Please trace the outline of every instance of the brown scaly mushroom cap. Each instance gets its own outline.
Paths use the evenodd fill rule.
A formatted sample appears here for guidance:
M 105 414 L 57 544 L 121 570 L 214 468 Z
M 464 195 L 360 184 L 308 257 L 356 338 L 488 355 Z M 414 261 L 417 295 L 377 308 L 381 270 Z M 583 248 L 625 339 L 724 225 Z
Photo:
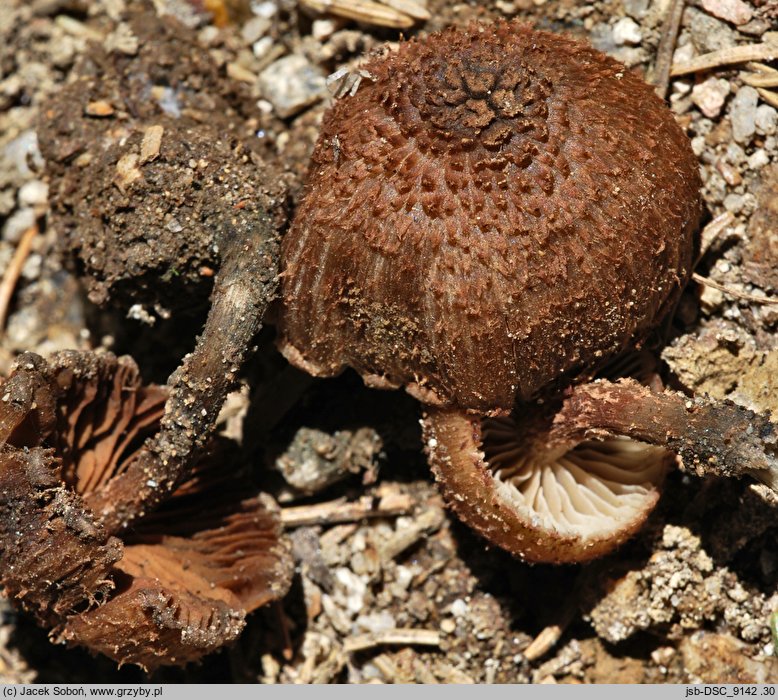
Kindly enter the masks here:
M 291 363 L 318 376 L 332 376 L 351 365 L 370 385 L 405 388 L 427 404 L 504 414 L 558 380 L 587 373 L 609 356 L 641 341 L 676 300 L 690 272 L 693 233 L 700 213 L 698 166 L 682 130 L 651 88 L 617 62 L 587 46 L 512 21 L 448 30 L 402 44 L 398 52 L 364 66 L 372 78 L 328 110 L 315 151 L 305 195 L 283 244 L 281 348 Z

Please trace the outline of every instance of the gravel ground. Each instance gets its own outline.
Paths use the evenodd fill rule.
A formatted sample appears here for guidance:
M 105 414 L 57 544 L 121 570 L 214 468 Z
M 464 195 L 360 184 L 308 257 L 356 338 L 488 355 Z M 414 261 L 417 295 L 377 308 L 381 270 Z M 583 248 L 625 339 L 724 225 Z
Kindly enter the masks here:
M 638 536 L 607 558 L 582 566 L 529 566 L 491 548 L 448 514 L 423 461 L 417 404 L 403 394 L 371 391 L 350 373 L 334 380 L 311 380 L 284 366 L 266 329 L 240 391 L 233 394 L 223 414 L 223 432 L 243 441 L 243 461 L 253 468 L 257 481 L 281 503 L 298 570 L 287 599 L 253 615 L 239 642 L 193 667 L 157 670 L 152 680 L 176 682 L 423 682 L 428 683 L 777 682 L 778 504 L 769 491 L 750 482 L 671 475 L 658 508 Z M 695 277 L 684 294 L 661 357 L 666 380 L 676 388 L 730 400 L 778 419 L 778 62 L 778 4 L 773 0 L 700 0 L 685 3 L 667 97 L 699 160 L 707 211 Z M 191 348 L 202 324 L 209 275 L 205 253 L 195 260 L 204 281 L 169 293 L 184 304 L 127 303 L 120 293 L 106 309 L 92 304 L 103 299 L 78 279 L 83 268 L 48 221 L 49 185 L 35 131 L 55 93 L 73 79 L 75 66 L 95 41 L 109 54 L 134 57 L 140 49 L 123 1 L 3 0 L 0 9 L 0 271 L 9 267 L 16 251 L 28 245 L 0 346 L 0 374 L 7 374 L 18 352 L 102 348 L 133 355 L 147 380 L 162 381 Z M 215 81 L 259 150 L 282 163 L 294 207 L 321 117 L 335 89 L 347 89 L 365 54 L 400 37 L 400 30 L 315 12 L 314 3 L 291 0 L 197 2 L 154 0 L 155 11 L 173 15 L 190 27 L 216 66 Z M 429 2 L 429 18 L 402 30 L 405 36 L 479 19 L 514 17 L 585 40 L 643 75 L 654 66 L 669 0 Z M 0 680 L 7 682 L 142 682 L 144 672 L 49 643 L 45 632 L 3 600 L 0 610 Z M 754 47 L 749 61 L 732 61 L 739 47 Z M 699 56 L 708 56 L 707 68 L 684 71 Z M 84 177 L 97 176 L 96 166 L 84 164 Z

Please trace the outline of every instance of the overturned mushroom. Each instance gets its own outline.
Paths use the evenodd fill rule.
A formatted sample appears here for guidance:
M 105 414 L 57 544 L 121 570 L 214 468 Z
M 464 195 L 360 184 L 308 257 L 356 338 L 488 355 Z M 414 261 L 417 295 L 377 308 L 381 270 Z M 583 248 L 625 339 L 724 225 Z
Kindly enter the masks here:
M 20 357 L 16 370 L 2 386 L 0 468 L 0 579 L 5 593 L 52 630 L 52 638 L 99 651 L 122 663 L 135 663 L 147 668 L 193 661 L 233 640 L 241 630 L 247 613 L 284 594 L 290 582 L 291 561 L 287 545 L 281 537 L 277 508 L 268 496 L 248 497 L 247 485 L 220 468 L 230 457 L 226 450 L 213 450 L 201 460 L 194 474 L 159 511 L 140 520 L 132 530 L 114 537 L 86 502 L 129 468 L 142 452 L 143 440 L 158 429 L 168 391 L 158 386 L 142 386 L 136 365 L 127 358 L 64 351 L 47 363 L 31 352 Z
M 352 366 L 370 386 L 405 389 L 426 404 L 425 432 L 432 466 L 455 512 L 492 541 L 520 556 L 543 561 L 578 561 L 602 554 L 630 537 L 651 511 L 675 448 L 656 434 L 634 437 L 622 423 L 588 435 L 590 414 L 567 412 L 583 432 L 556 442 L 544 426 L 565 386 L 590 379 L 611 358 L 642 343 L 673 308 L 691 271 L 692 240 L 701 212 L 697 164 L 685 136 L 651 88 L 617 62 L 582 44 L 511 21 L 448 30 L 402 44 L 396 53 L 364 65 L 373 79 L 336 103 L 325 116 L 304 197 L 282 246 L 281 350 L 292 364 L 317 376 L 332 376 Z M 648 406 L 649 389 L 626 383 L 619 390 Z
M 550 408 L 526 407 L 519 417 L 483 418 L 445 410 L 429 412 L 423 423 L 431 466 L 455 512 L 491 541 L 527 560 L 559 563 L 584 561 L 602 555 L 628 539 L 643 523 L 657 501 L 664 475 L 674 464 L 694 474 L 751 475 L 775 489 L 778 485 L 778 433 L 768 419 L 735 406 L 722 406 L 705 399 L 688 400 L 684 395 L 652 391 L 629 379 L 617 383 L 601 381 L 568 389 L 562 402 Z

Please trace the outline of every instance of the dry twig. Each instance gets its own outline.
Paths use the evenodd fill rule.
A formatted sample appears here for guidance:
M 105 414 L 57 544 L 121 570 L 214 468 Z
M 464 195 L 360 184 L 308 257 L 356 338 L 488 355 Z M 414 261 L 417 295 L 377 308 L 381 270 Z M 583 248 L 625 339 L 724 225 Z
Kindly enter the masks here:
M 540 658 L 550 651 L 559 641 L 574 616 L 574 607 L 569 607 L 563 613 L 561 619 L 556 623 L 545 627 L 533 640 L 523 652 L 524 657 L 530 662 L 534 661 Z
M 441 527 L 445 517 L 442 508 L 432 508 L 422 513 L 409 527 L 402 528 L 382 544 L 378 552 L 380 560 L 385 563 L 391 560 L 417 542 L 426 534 L 436 531 Z
M 778 93 L 762 88 L 757 88 L 757 91 L 762 99 L 767 103 L 773 107 L 778 108 Z
M 410 628 L 396 628 L 378 632 L 355 636 L 344 641 L 344 650 L 348 653 L 361 651 L 384 645 L 403 645 L 440 646 L 440 636 L 439 631 Z
M 288 528 L 358 521 L 366 518 L 391 516 L 405 514 L 412 509 L 414 502 L 410 496 L 405 494 L 390 494 L 377 499 L 372 496 L 365 496 L 354 502 L 348 502 L 343 498 L 324 503 L 283 508 L 281 518 L 283 525 Z
M 714 281 L 697 273 L 693 273 L 691 278 L 695 281 L 706 286 L 716 289 L 732 297 L 743 300 L 764 305 L 778 305 L 778 298 L 771 298 L 761 297 L 743 292 Z
M 662 33 L 652 74 L 652 81 L 660 98 L 665 99 L 667 94 L 669 83 L 672 60 L 685 4 L 684 0 L 672 0 L 668 13 L 662 28 Z
M 752 44 L 727 48 L 701 55 L 687 62 L 674 64 L 671 71 L 673 77 L 707 70 L 727 65 L 752 61 L 773 60 L 778 58 L 778 43 L 769 42 L 758 44 Z
M 301 5 L 316 12 L 327 13 L 353 20 L 380 26 L 395 28 L 409 28 L 415 23 L 414 16 L 404 11 L 389 6 L 390 3 L 382 4 L 368 0 L 300 0 Z M 423 12 L 424 8 L 413 2 L 398 0 L 394 0 L 393 5 L 410 5 L 414 6 L 416 13 Z
M 14 290 L 22 271 L 24 264 L 28 257 L 31 250 L 33 241 L 38 232 L 38 224 L 34 224 L 22 234 L 17 247 L 0 283 L 0 332 L 4 328 Z

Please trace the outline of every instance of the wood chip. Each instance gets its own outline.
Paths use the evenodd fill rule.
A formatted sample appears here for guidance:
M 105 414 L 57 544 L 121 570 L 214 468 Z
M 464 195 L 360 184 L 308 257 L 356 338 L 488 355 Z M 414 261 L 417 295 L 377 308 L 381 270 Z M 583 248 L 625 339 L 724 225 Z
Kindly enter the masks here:
M 437 679 L 429 668 L 427 664 L 420 659 L 415 657 L 412 662 L 412 668 L 414 672 L 416 682 L 426 684 L 439 684 Z
M 736 223 L 736 218 L 731 212 L 727 211 L 718 215 L 706 225 L 701 233 L 700 240 L 700 250 L 697 262 L 704 257 L 722 236 L 722 234 Z
M 745 84 L 758 88 L 767 88 L 778 87 L 778 73 L 770 74 L 751 73 L 742 76 L 742 79 Z
M 335 526 L 323 533 L 319 539 L 320 547 L 322 551 L 337 546 L 358 529 L 358 525 L 354 523 L 349 523 Z
M 754 61 L 746 63 L 746 68 L 757 73 L 770 74 L 774 75 L 778 74 L 778 69 L 772 67 L 766 64 Z
M 385 654 L 380 654 L 372 659 L 371 658 L 371 663 L 378 669 L 386 682 L 393 682 L 398 678 L 399 672 L 397 667 L 389 656 Z
M 425 21 L 431 19 L 431 14 L 424 5 L 413 0 L 383 0 L 384 4 L 419 20 Z
M 327 13 L 342 17 L 375 25 L 396 28 L 408 28 L 414 25 L 414 20 L 411 16 L 385 5 L 367 0 L 301 0 L 302 5 L 316 12 Z
M 235 62 L 231 62 L 227 64 L 226 69 L 228 77 L 239 82 L 243 82 L 253 85 L 257 80 L 257 74 Z
M 121 157 L 116 165 L 116 174 L 114 178 L 114 182 L 120 191 L 124 192 L 128 186 L 142 177 L 142 172 L 138 169 L 139 157 L 137 153 L 129 153 Z
M 284 508 L 281 515 L 282 524 L 287 528 L 296 527 L 358 521 L 366 518 L 381 517 L 406 514 L 413 508 L 414 500 L 407 494 L 390 494 L 377 499 L 371 496 L 365 496 L 354 502 L 348 502 L 343 498 L 325 503 Z
M 344 649 L 348 654 L 385 645 L 401 645 L 440 646 L 440 636 L 439 631 L 410 628 L 396 628 L 378 632 L 355 636 L 345 640 Z
M 441 508 L 431 508 L 423 513 L 407 527 L 400 528 L 399 531 L 381 545 L 378 552 L 381 561 L 384 565 L 417 542 L 426 534 L 438 530 L 442 524 L 445 517 Z
M 88 116 L 101 117 L 106 117 L 111 116 L 116 112 L 113 106 L 110 102 L 103 100 L 88 102 L 85 111 Z
M 61 14 L 56 16 L 55 20 L 55 24 L 62 29 L 68 34 L 78 37 L 98 42 L 103 42 L 106 36 L 101 32 L 68 15 Z
M 773 107 L 778 108 L 778 93 L 762 88 L 757 88 L 757 91 L 762 99 L 767 103 Z
M 160 125 L 153 125 L 146 129 L 141 145 L 140 154 L 140 163 L 143 164 L 152 161 L 158 157 L 160 150 L 162 137 L 165 129 Z
M 671 74 L 673 77 L 707 70 L 727 65 L 752 61 L 775 60 L 778 56 L 778 43 L 769 42 L 758 44 L 752 44 L 728 48 L 701 55 L 687 62 L 677 63 L 672 66 Z

